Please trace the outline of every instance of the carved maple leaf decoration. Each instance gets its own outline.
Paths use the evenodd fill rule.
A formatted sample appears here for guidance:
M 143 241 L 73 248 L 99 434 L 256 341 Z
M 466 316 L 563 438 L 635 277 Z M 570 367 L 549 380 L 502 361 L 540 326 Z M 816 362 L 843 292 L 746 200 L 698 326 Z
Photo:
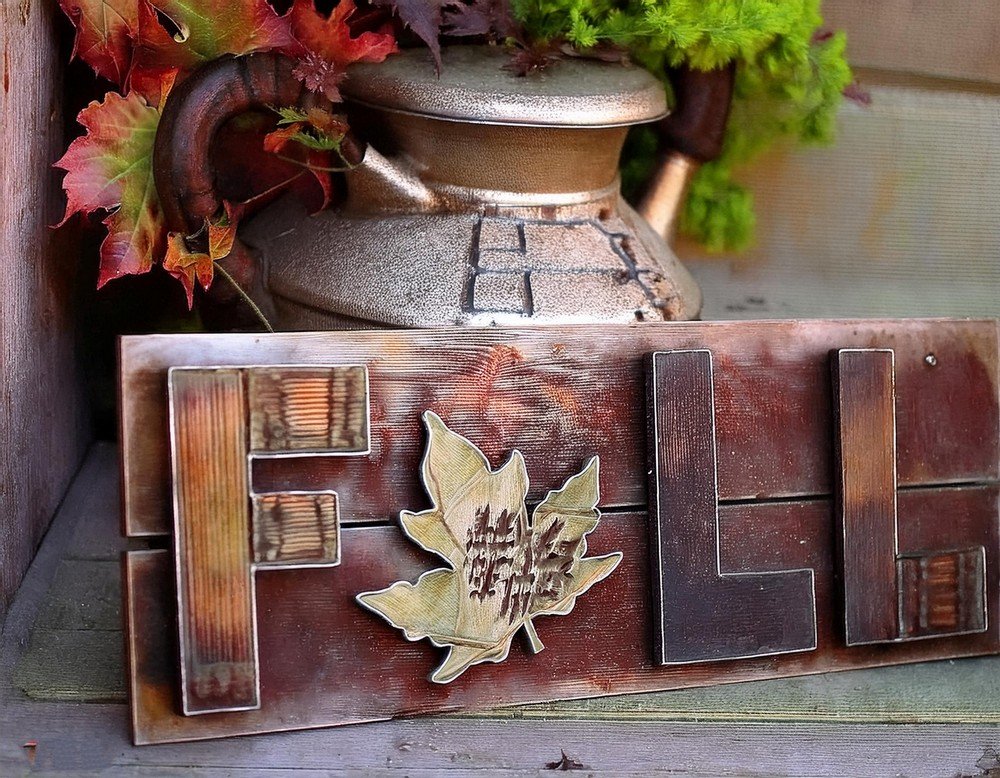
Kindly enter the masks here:
M 523 627 L 535 653 L 543 648 L 531 621 L 537 616 L 570 614 L 578 597 L 610 574 L 623 558 L 621 552 L 586 558 L 586 537 L 599 523 L 599 460 L 594 456 L 579 474 L 572 476 L 561 489 L 549 492 L 528 521 L 525 503 L 528 485 L 524 459 L 517 450 L 498 471 L 492 471 L 484 455 L 470 441 L 448 429 L 439 416 L 427 411 L 423 417 L 430 436 L 422 465 L 423 481 L 435 507 L 419 513 L 401 511 L 400 520 L 405 534 L 423 548 L 441 556 L 450 565 L 423 573 L 414 585 L 402 580 L 381 591 L 358 594 L 357 601 L 402 631 L 408 640 L 430 639 L 433 644 L 450 650 L 430 680 L 448 684 L 475 663 L 504 661 L 514 636 Z

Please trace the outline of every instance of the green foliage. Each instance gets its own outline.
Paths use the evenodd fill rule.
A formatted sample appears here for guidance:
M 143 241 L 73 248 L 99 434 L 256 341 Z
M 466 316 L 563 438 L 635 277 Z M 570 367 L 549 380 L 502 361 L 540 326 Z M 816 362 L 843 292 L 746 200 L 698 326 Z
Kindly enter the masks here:
M 294 134 L 288 134 L 284 139 L 296 142 L 314 151 L 331 151 L 339 153 L 344 136 L 343 132 L 333 133 L 313 123 L 313 117 L 306 113 L 292 107 L 278 107 L 274 109 L 280 117 L 277 123 L 279 127 L 290 127 L 294 128 Z
M 782 139 L 807 143 L 827 143 L 833 136 L 836 108 L 853 75 L 844 58 L 844 35 L 817 35 L 822 19 L 817 0 L 512 0 L 514 12 L 532 36 L 545 40 L 563 39 L 583 49 L 607 43 L 625 48 L 633 59 L 655 73 L 665 74 L 666 69 L 683 63 L 708 71 L 737 61 L 737 74 L 733 109 L 721 158 L 702 167 L 694 178 L 681 221 L 681 229 L 713 250 L 746 248 L 752 241 L 755 220 L 752 195 L 732 179 L 733 169 Z M 630 137 L 623 163 L 623 182 L 627 192 L 650 171 L 655 155 L 655 137 L 647 130 L 638 130 Z

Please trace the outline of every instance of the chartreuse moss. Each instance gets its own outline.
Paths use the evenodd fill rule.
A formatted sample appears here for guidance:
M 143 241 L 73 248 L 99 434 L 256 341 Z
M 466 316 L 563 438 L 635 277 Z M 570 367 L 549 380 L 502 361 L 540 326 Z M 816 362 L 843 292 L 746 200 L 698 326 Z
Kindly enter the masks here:
M 513 11 L 532 37 L 544 40 L 564 39 L 582 49 L 609 43 L 625 48 L 632 59 L 658 74 L 681 63 L 706 71 L 737 62 L 734 105 L 721 158 L 702 167 L 693 180 L 679 228 L 714 251 L 745 249 L 753 240 L 755 219 L 752 195 L 732 178 L 734 169 L 774 143 L 784 140 L 821 144 L 832 139 L 837 106 L 853 75 L 845 59 L 845 36 L 818 34 L 822 23 L 819 0 L 512 0 Z M 634 192 L 653 164 L 657 141 L 650 130 L 636 129 L 627 146 L 622 169 L 624 190 Z

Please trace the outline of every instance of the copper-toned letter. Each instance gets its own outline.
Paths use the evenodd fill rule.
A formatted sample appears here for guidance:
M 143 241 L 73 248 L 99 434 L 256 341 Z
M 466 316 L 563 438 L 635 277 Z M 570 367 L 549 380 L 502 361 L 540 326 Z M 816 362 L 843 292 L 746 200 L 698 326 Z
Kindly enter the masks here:
M 661 665 L 734 659 L 810 650 L 817 646 L 813 570 L 758 571 L 721 569 L 712 355 L 708 350 L 655 352 L 652 357 L 649 385 L 650 541 L 653 588 L 654 658 Z
M 186 715 L 259 708 L 260 701 L 253 571 L 260 567 L 277 568 L 332 566 L 340 563 L 339 501 L 335 491 L 253 493 L 249 463 L 255 457 L 359 455 L 369 450 L 368 374 L 364 366 L 317 367 L 171 368 L 168 377 L 174 502 L 175 544 L 183 711 Z
M 843 349 L 835 353 L 833 365 L 839 476 L 837 480 L 837 516 L 847 645 L 854 645 L 977 632 L 986 629 L 985 582 L 985 548 L 979 547 L 899 554 L 896 500 L 895 366 L 892 349 Z
M 169 380 L 175 509 L 175 539 L 183 710 L 185 714 L 257 708 L 259 703 L 252 569 L 250 563 L 248 496 L 246 403 L 241 369 L 171 369 Z

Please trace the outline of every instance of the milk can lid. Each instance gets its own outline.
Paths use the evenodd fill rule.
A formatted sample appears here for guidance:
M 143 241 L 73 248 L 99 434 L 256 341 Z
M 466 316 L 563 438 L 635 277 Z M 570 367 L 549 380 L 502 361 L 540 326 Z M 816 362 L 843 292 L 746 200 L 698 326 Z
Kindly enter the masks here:
M 663 86 L 647 71 L 639 67 L 569 56 L 538 72 L 520 77 L 503 66 L 510 62 L 509 52 L 498 46 L 460 45 L 443 47 L 440 77 L 436 72 L 429 49 L 406 49 L 382 62 L 351 65 L 341 90 L 349 100 L 392 110 L 472 123 L 575 127 L 602 127 L 638 124 L 662 118 L 668 110 Z

